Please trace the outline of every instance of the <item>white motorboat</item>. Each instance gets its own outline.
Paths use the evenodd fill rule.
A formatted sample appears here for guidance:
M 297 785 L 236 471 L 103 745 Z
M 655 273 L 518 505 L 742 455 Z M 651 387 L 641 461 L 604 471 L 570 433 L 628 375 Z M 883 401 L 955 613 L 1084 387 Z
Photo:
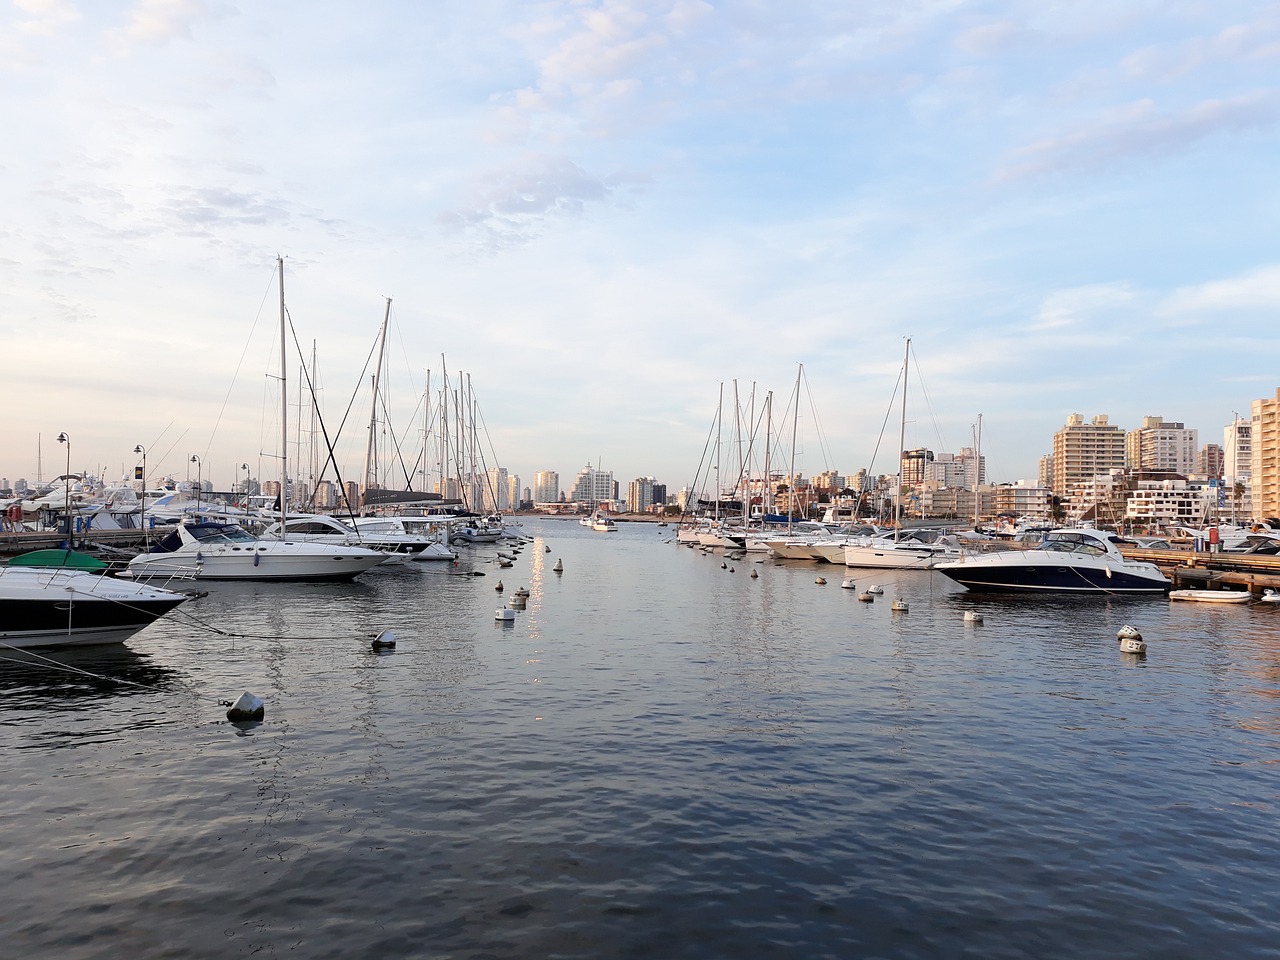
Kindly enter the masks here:
M 389 534 L 402 534 L 425 542 L 424 548 L 410 556 L 414 561 L 438 560 L 451 561 L 458 558 L 458 553 L 449 547 L 449 522 L 433 517 L 376 516 L 372 517 L 355 517 L 352 522 L 358 531 L 377 537 Z
M 315 514 L 290 517 L 282 524 L 277 520 L 262 533 L 262 540 L 289 540 L 343 546 L 361 546 L 386 554 L 388 561 L 394 559 L 405 560 L 412 559 L 429 545 L 428 540 L 388 530 L 375 531 L 371 528 L 358 529 L 332 516 Z
M 1180 589 L 1170 591 L 1169 596 L 1170 600 L 1175 600 L 1218 603 L 1247 603 L 1253 598 L 1249 590 Z
M 890 569 L 933 569 L 942 563 L 963 560 L 965 553 L 953 538 L 941 537 L 931 542 L 909 532 L 895 538 L 886 536 L 868 538 L 860 542 L 852 542 L 845 544 L 843 552 L 844 563 L 847 567 Z
M 618 528 L 617 524 L 610 518 L 600 514 L 596 514 L 591 518 L 590 529 L 597 532 L 616 532 Z
M 331 581 L 349 580 L 384 561 L 386 554 L 361 547 L 272 539 L 258 539 L 236 524 L 196 522 L 179 524 L 154 545 L 149 552 L 135 557 L 127 564 L 127 575 L 139 578 L 165 578 L 215 580 Z
M 971 590 L 986 592 L 1049 592 L 1113 594 L 1160 593 L 1168 591 L 1171 582 L 1154 564 L 1126 559 L 1120 552 L 1115 535 L 1091 528 L 1064 528 L 1048 532 L 1040 544 L 1027 550 L 1012 549 L 969 556 L 962 560 L 938 563 L 934 569 Z
M 69 568 L 7 566 L 0 569 L 0 646 L 24 648 L 100 644 L 122 642 L 140 631 L 188 599 L 184 594 L 142 583 L 135 583 Z

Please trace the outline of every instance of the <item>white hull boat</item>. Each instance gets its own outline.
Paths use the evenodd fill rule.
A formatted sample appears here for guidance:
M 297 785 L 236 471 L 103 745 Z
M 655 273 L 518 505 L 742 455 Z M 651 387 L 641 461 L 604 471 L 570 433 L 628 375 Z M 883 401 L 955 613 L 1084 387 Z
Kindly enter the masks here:
M 153 546 L 150 552 L 134 557 L 128 564 L 127 575 L 137 578 L 160 578 L 214 580 L 284 581 L 338 581 L 349 580 L 385 561 L 386 554 L 359 547 L 281 540 L 260 540 L 235 524 L 187 523 L 178 526 Z
M 1252 598 L 1250 591 L 1199 589 L 1183 589 L 1170 591 L 1169 596 L 1170 600 L 1236 604 L 1249 602 Z

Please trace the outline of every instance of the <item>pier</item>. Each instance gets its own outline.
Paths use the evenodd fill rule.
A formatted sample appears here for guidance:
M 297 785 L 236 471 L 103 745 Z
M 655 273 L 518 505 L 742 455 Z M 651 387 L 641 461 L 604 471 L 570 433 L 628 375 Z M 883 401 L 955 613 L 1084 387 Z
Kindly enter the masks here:
M 73 549 L 91 553 L 100 546 L 107 552 L 116 549 L 140 553 L 146 550 L 148 541 L 153 542 L 166 534 L 166 530 L 154 530 L 146 531 L 138 530 L 95 530 L 77 533 L 73 538 Z M 67 534 L 57 531 L 0 532 L 0 557 L 5 559 L 35 550 L 63 548 L 67 542 Z
M 1145 549 L 1122 547 L 1121 552 L 1126 558 L 1153 563 L 1172 580 L 1175 589 L 1212 587 L 1220 585 L 1248 589 L 1257 597 L 1266 588 L 1280 589 L 1280 555 L 1261 555 L 1189 550 Z

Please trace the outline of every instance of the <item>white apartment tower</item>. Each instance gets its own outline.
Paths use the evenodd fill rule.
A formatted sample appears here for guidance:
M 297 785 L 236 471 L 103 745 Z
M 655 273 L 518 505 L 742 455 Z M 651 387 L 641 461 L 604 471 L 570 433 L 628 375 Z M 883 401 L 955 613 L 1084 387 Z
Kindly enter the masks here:
M 558 472 L 554 471 L 536 471 L 533 489 L 533 499 L 535 503 L 558 503 L 560 498 L 560 484 Z
M 1129 468 L 1146 472 L 1175 473 L 1185 477 L 1195 473 L 1198 448 L 1198 430 L 1187 429 L 1183 423 L 1167 422 L 1161 417 L 1150 416 L 1144 418 L 1141 427 L 1126 436 L 1126 464 Z
M 653 492 L 654 478 L 648 477 L 646 478 L 637 478 L 629 483 L 627 497 L 627 510 L 631 513 L 645 513 L 653 503 Z
M 604 471 L 595 469 L 589 464 L 577 475 L 570 499 L 593 510 L 602 502 L 612 501 L 614 497 L 614 480 L 612 471 Z

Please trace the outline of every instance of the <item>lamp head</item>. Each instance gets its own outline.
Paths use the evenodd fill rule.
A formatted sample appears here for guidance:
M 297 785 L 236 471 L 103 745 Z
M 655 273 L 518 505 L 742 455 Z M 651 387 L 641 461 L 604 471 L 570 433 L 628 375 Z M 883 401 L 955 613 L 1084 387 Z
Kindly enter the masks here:
M 62 443 L 69 443 L 69 437 L 64 431 L 57 436 L 57 442 Z

